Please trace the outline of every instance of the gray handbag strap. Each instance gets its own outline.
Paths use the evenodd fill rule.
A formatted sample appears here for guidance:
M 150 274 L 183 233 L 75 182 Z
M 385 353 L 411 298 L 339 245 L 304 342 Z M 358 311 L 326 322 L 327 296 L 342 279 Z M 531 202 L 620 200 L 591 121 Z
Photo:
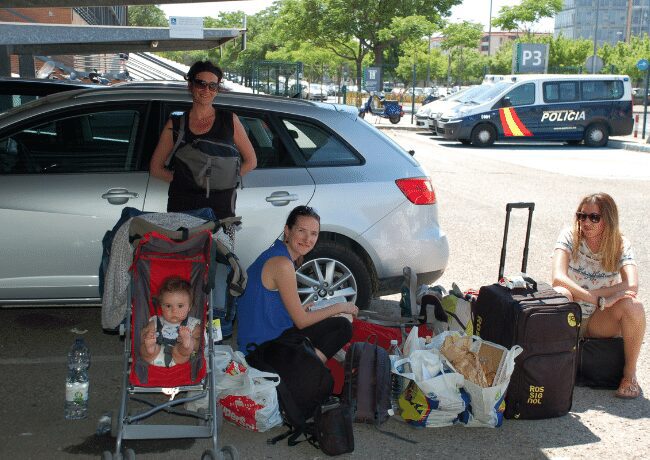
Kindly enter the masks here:
M 172 150 L 170 154 L 165 163 L 165 167 L 168 167 L 180 145 L 184 141 L 185 133 L 185 112 L 179 118 L 179 128 L 177 138 Z

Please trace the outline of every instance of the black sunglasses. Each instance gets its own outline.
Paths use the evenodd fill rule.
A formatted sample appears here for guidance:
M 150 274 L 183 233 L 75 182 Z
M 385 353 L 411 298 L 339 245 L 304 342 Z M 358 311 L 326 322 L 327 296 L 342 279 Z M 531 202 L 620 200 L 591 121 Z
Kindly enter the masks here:
M 596 213 L 586 214 L 588 213 L 578 212 L 576 214 L 577 221 L 578 220 L 582 222 L 586 221 L 588 217 L 590 221 L 595 224 L 599 223 L 601 219 L 601 214 Z
M 208 82 L 204 80 L 199 79 L 195 79 L 194 78 L 193 83 L 203 89 L 207 89 L 211 91 L 211 92 L 215 92 L 218 90 L 219 84 L 214 82 Z

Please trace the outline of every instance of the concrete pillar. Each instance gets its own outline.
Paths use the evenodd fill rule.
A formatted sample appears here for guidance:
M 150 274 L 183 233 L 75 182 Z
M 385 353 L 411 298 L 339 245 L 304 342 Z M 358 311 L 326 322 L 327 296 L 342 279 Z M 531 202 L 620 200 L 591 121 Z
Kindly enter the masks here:
M 35 71 L 34 60 L 33 55 L 29 54 L 19 54 L 19 73 L 22 78 L 35 78 L 36 74 Z
M 10 47 L 5 45 L 6 46 L 0 46 L 0 76 L 9 77 L 11 76 L 11 70 Z

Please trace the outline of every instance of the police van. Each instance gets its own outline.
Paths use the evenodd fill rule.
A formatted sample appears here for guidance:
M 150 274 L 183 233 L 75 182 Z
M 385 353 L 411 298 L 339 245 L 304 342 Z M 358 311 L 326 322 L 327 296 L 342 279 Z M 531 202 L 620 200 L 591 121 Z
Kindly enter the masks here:
M 439 134 L 445 138 L 480 147 L 491 146 L 496 140 L 532 140 L 565 141 L 571 144 L 578 144 L 583 141 L 586 145 L 594 147 L 606 146 L 610 136 L 631 134 L 633 127 L 633 110 L 630 77 L 623 75 L 514 75 L 493 85 L 489 90 L 443 114 L 437 125 Z

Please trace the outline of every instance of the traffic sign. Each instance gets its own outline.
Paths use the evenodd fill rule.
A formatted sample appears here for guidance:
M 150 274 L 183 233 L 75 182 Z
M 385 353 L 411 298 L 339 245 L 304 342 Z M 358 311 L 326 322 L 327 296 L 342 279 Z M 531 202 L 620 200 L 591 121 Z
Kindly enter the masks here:
M 588 72 L 597 73 L 601 71 L 604 65 L 603 60 L 599 56 L 595 55 L 591 55 L 586 59 L 585 66 Z
M 636 67 L 641 71 L 647 71 L 650 66 L 650 64 L 648 60 L 646 59 L 641 59 L 637 62 Z
M 513 73 L 546 73 L 548 62 L 548 54 L 549 48 L 547 44 L 517 43 L 513 50 Z

